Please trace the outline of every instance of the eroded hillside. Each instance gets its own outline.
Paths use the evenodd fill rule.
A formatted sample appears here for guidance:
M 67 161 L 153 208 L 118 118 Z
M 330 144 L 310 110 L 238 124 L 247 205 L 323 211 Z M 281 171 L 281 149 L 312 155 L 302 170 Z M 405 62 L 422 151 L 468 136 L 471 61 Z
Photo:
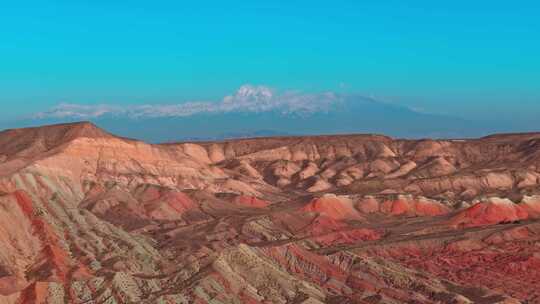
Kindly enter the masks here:
M 540 134 L 496 135 L 472 140 L 400 140 L 378 135 L 357 135 L 245 139 L 223 142 L 152 145 L 111 135 L 88 122 L 0 132 L 0 303 L 374 303 L 539 303 L 540 249 Z

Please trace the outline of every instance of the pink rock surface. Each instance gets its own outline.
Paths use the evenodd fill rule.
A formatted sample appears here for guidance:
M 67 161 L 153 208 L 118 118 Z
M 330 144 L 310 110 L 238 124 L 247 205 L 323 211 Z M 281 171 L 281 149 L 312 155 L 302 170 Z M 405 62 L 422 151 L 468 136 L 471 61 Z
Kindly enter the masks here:
M 377 135 L 350 135 L 262 138 L 212 142 L 153 145 L 114 136 L 86 122 L 0 132 L 0 300 L 2 304 L 27 303 L 429 303 L 538 303 L 540 212 L 540 134 L 498 135 L 468 140 L 403 140 Z

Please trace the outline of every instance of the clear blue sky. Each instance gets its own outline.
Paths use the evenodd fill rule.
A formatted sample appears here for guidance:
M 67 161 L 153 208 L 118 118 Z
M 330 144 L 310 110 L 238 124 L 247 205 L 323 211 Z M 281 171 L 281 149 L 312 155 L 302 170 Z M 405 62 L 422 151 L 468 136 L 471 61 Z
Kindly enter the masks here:
M 427 111 L 490 119 L 503 115 L 521 115 L 531 120 L 540 115 L 540 3 L 536 1 L 381 1 L 234 1 L 162 1 L 68 0 L 31 1 L 4 1 L 0 6 L 0 87 L 1 119 L 43 110 L 60 102 L 132 104 L 151 103 L 168 103 L 197 99 L 218 99 L 245 83 L 262 84 L 281 89 L 350 92 L 370 94 Z

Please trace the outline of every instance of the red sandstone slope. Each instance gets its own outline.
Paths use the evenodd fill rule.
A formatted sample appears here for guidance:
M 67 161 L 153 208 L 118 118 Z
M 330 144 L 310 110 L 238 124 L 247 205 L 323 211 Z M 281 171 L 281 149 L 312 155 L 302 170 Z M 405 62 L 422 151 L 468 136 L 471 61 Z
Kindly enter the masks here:
M 469 227 L 517 222 L 523 220 L 540 218 L 540 201 L 537 196 L 532 198 L 528 197 L 521 203 L 517 204 L 508 199 L 492 198 L 485 201 L 476 202 L 470 207 L 460 212 L 453 217 L 451 221 L 452 224 L 459 227 Z
M 336 220 L 360 220 L 363 218 L 359 213 L 354 207 L 353 203 L 350 199 L 343 197 L 338 197 L 334 195 L 326 195 L 319 198 L 313 199 L 310 203 L 303 207 L 302 211 L 307 212 L 313 212 L 330 218 Z
M 383 136 L 361 135 L 249 139 L 214 143 L 153 145 L 116 137 L 87 122 L 0 132 L 0 303 L 504 303 L 539 303 L 538 282 L 538 219 L 540 215 L 538 188 L 540 173 L 539 134 L 503 135 L 463 141 L 441 140 L 398 140 Z

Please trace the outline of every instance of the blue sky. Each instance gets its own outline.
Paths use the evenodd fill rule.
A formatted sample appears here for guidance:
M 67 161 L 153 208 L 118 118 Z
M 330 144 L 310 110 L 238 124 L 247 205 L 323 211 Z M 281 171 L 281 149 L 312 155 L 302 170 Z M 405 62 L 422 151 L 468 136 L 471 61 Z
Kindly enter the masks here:
M 219 1 L 30 1 L 0 4 L 0 101 L 3 108 L 0 119 L 8 119 L 46 110 L 60 103 L 133 105 L 176 103 L 189 100 L 219 100 L 246 83 L 265 85 L 282 90 L 299 90 L 307 92 L 329 91 L 364 94 L 425 111 L 486 120 L 511 119 L 518 116 L 531 121 L 540 115 L 540 3 L 533 1 Z

